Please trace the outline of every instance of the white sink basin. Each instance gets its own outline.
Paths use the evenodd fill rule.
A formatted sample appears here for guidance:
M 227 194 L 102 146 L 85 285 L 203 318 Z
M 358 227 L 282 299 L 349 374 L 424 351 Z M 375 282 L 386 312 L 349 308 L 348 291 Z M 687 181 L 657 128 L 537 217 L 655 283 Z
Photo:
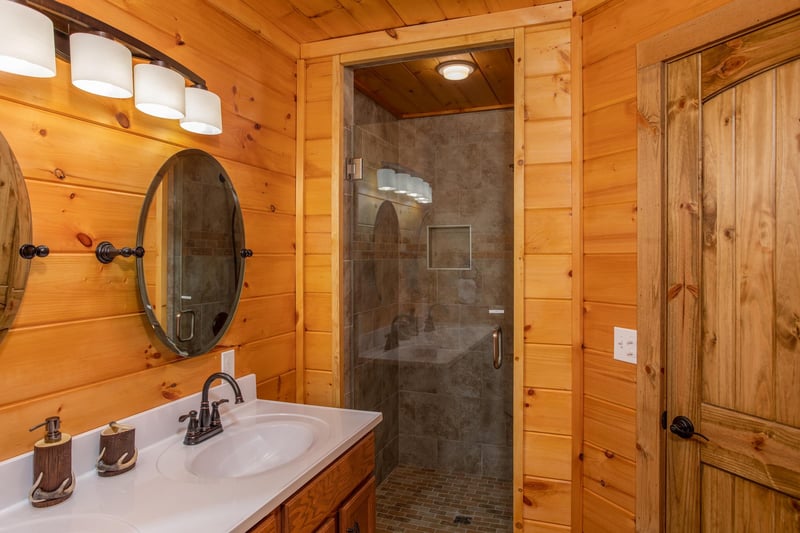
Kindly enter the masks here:
M 292 414 L 270 414 L 240 418 L 228 426 L 224 426 L 224 432 L 198 445 L 188 446 L 179 441 L 166 449 L 157 460 L 157 469 L 164 476 L 178 480 L 191 480 L 239 478 L 257 475 L 285 465 L 304 456 L 316 443 L 324 440 L 330 432 L 327 423 L 315 417 Z
M 83 515 L 66 515 L 25 521 L 9 527 L 0 527 L 0 533 L 51 533 L 55 532 L 64 533 L 106 533 L 112 531 L 116 533 L 137 533 L 138 529 L 124 521 L 111 516 L 91 514 Z

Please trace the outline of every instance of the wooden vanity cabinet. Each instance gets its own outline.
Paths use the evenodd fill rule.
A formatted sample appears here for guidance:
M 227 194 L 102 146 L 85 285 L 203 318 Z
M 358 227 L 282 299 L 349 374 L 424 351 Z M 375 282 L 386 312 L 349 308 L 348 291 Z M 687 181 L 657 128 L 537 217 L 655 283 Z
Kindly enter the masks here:
M 281 507 L 248 531 L 251 533 L 374 533 L 375 527 L 374 434 L 370 433 L 341 456 L 302 488 L 284 502 Z M 262 524 L 273 529 L 262 529 Z M 275 525 L 267 525 L 271 519 Z

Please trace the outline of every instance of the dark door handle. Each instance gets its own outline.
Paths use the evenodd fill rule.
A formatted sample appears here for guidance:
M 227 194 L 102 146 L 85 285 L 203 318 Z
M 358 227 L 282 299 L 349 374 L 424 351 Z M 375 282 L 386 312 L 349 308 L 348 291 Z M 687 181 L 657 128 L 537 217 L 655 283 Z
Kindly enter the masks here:
M 694 436 L 698 436 L 708 441 L 711 439 L 702 434 L 695 432 L 693 423 L 689 418 L 681 415 L 674 417 L 669 429 L 672 433 L 683 439 L 689 439 Z

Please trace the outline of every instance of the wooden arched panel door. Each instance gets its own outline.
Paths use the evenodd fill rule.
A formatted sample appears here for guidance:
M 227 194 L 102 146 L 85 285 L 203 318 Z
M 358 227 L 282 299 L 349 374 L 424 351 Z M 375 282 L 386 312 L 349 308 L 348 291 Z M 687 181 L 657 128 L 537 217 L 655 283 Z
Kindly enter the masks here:
M 666 427 L 666 523 L 668 531 L 744 531 L 800 532 L 800 58 L 800 16 L 796 16 L 668 64 L 666 74 L 666 260 Z

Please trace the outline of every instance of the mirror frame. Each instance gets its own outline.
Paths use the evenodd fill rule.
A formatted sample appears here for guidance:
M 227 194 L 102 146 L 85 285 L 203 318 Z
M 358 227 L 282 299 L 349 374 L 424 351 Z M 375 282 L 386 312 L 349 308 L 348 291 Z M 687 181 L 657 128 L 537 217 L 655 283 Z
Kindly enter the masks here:
M 8 255 L 8 283 L 5 294 L 2 299 L 3 307 L 0 311 L 0 340 L 1 342 L 12 325 L 21 305 L 30 270 L 31 261 L 22 257 L 19 252 L 20 248 L 23 244 L 30 243 L 32 239 L 32 217 L 28 193 L 23 174 L 16 158 L 10 146 L 4 136 L 0 132 L 0 180 L 6 180 L 11 190 L 9 197 L 16 196 L 16 214 L 15 221 L 16 227 L 14 234 L 17 238 L 12 237 L 9 244 Z M 10 169 L 10 176 L 3 176 L 2 169 L 8 165 Z M 21 291 L 19 298 L 15 299 L 13 295 L 14 291 Z M 20 281 L 19 286 L 15 286 L 14 279 Z
M 228 190 L 232 197 L 239 225 L 242 231 L 241 244 L 237 254 L 233 256 L 238 262 L 238 282 L 228 316 L 220 330 L 208 344 L 195 351 L 187 351 L 179 347 L 175 340 L 167 334 L 154 312 L 148 295 L 144 269 L 144 257 L 136 257 L 137 281 L 139 290 L 140 300 L 150 323 L 159 339 L 174 352 L 183 357 L 189 357 L 205 354 L 212 350 L 226 333 L 233 321 L 239 303 L 244 282 L 245 268 L 245 259 L 242 255 L 245 245 L 244 219 L 239 199 L 229 175 L 219 161 L 210 154 L 202 150 L 196 149 L 185 149 L 174 154 L 164 162 L 154 177 L 148 189 L 141 209 L 137 232 L 136 246 L 144 246 L 144 238 L 149 209 L 155 196 L 165 177 L 177 161 L 190 157 L 201 157 L 218 166 L 219 176 L 224 178 Z M 145 257 L 151 251 L 145 249 Z

